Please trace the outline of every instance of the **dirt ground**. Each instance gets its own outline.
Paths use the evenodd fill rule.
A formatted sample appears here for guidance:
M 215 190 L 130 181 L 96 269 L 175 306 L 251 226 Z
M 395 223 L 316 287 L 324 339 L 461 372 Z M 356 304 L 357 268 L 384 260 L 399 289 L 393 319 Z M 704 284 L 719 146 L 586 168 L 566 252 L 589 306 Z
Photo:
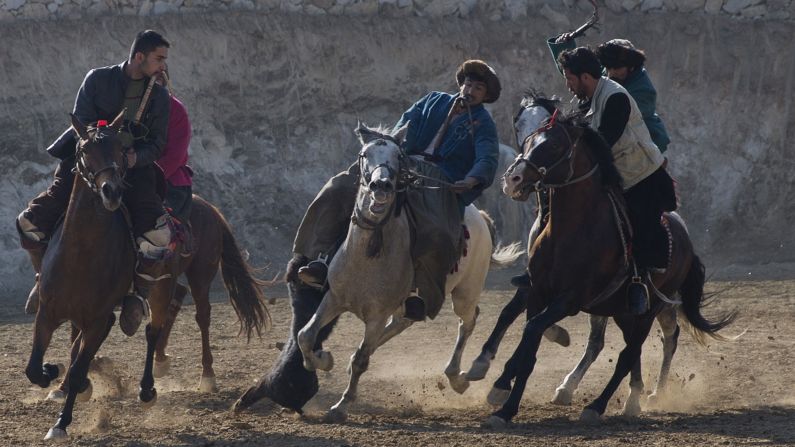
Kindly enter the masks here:
M 200 373 L 200 341 L 191 306 L 184 307 L 174 328 L 169 351 L 173 359 L 171 375 L 158 381 L 159 401 L 147 410 L 137 400 L 137 385 L 143 366 L 145 343 L 142 331 L 128 339 L 115 327 L 101 350 L 107 375 L 93 375 L 94 395 L 89 403 L 78 402 L 69 434 L 73 445 L 225 445 L 250 446 L 443 445 L 447 446 L 584 445 L 608 446 L 627 445 L 795 445 L 795 371 L 792 353 L 795 342 L 795 281 L 709 282 L 708 290 L 722 292 L 713 309 L 740 309 L 740 316 L 727 335 L 746 333 L 735 342 L 712 342 L 703 348 L 684 332 L 673 363 L 669 398 L 660 408 L 646 409 L 640 418 L 623 418 L 619 413 L 629 389 L 626 380 L 612 400 L 602 424 L 594 427 L 576 422 L 581 408 L 598 394 L 607 381 L 622 345 L 617 327 L 608 326 L 606 347 L 581 385 L 570 408 L 548 403 L 557 385 L 580 358 L 587 338 L 588 318 L 583 313 L 562 323 L 572 334 L 572 346 L 565 348 L 544 341 L 518 415 L 510 429 L 496 433 L 479 427 L 491 411 L 484 398 L 502 365 L 518 341 L 520 324 L 511 329 L 486 380 L 474 383 L 463 396 L 451 391 L 442 372 L 452 348 L 458 321 L 448 308 L 434 321 L 414 326 L 377 352 L 361 382 L 359 399 L 345 424 L 331 425 L 320 422 L 325 410 L 338 399 L 347 382 L 345 363 L 362 336 L 363 324 L 349 315 L 343 317 L 327 345 L 338 360 L 334 371 L 320 374 L 321 393 L 307 405 L 305 418 L 281 411 L 264 402 L 237 416 L 227 410 L 246 388 L 270 368 L 278 353 L 274 344 L 286 338 L 290 316 L 289 304 L 283 295 L 271 306 L 275 328 L 261 339 L 247 343 L 236 336 L 237 322 L 229 304 L 214 304 L 211 336 L 219 393 L 203 395 L 196 390 Z M 49 391 L 32 386 L 23 374 L 31 343 L 31 319 L 8 307 L 0 312 L 0 445 L 38 445 L 61 409 L 61 403 L 43 400 Z M 510 291 L 494 290 L 483 293 L 481 319 L 465 354 L 464 369 L 468 367 L 490 331 L 503 304 L 510 298 Z M 654 386 L 661 356 L 660 332 L 655 328 L 645 347 L 643 364 L 647 393 Z M 68 330 L 64 325 L 56 334 L 46 360 L 66 363 Z

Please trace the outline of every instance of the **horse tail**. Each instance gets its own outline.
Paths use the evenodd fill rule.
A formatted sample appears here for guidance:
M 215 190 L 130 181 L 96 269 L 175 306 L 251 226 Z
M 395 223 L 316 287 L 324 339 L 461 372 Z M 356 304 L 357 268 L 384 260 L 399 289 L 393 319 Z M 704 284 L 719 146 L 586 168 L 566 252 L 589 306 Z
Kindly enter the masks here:
M 481 216 L 484 220 L 488 228 L 493 247 L 497 245 L 490 258 L 490 266 L 496 268 L 508 267 L 514 263 L 522 254 L 524 250 L 521 250 L 519 242 L 515 242 L 504 247 L 501 247 L 496 241 L 496 226 L 492 217 L 485 210 L 478 210 Z
M 492 246 L 496 245 L 496 225 L 493 219 L 486 211 L 482 210 L 477 210 L 486 223 L 489 233 L 492 244 Z
M 710 296 L 705 299 L 703 288 L 705 281 L 705 268 L 698 256 L 694 255 L 689 272 L 679 290 L 682 300 L 682 310 L 689 324 L 685 325 L 699 344 L 706 345 L 706 337 L 724 341 L 732 340 L 716 333 L 731 324 L 736 318 L 737 312 L 733 311 L 719 315 L 715 321 L 708 321 L 701 313 L 701 309 L 707 306 L 710 302 Z
M 239 335 L 245 333 L 249 341 L 254 330 L 259 337 L 264 330 L 269 330 L 272 322 L 270 314 L 265 304 L 265 297 L 260 286 L 267 285 L 267 282 L 257 279 L 254 275 L 254 270 L 246 261 L 238 246 L 227 221 L 219 214 L 222 224 L 222 238 L 221 271 L 223 280 L 230 297 L 230 301 L 240 321 L 240 328 Z

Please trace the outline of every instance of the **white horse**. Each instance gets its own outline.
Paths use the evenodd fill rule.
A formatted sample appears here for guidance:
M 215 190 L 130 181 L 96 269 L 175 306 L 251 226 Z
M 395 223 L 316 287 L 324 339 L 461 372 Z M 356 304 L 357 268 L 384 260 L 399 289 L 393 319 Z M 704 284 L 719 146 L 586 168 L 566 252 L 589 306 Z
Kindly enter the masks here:
M 582 379 L 603 348 L 608 317 L 590 315 L 590 333 L 586 349 L 579 363 L 564 379 L 563 383 L 557 388 L 552 402 L 561 405 L 571 405 L 573 395 Z M 518 148 L 522 147 L 524 142 L 554 113 L 559 101 L 555 98 L 546 98 L 532 91 L 522 100 L 521 107 L 514 120 L 514 129 Z M 501 314 L 497 326 L 465 377 L 470 381 L 480 380 L 484 378 L 496 353 L 497 348 L 507 327 L 524 309 L 526 304 L 517 302 L 525 299 L 525 295 L 518 293 Z M 664 393 L 670 369 L 672 358 L 676 350 L 680 331 L 677 320 L 676 306 L 669 305 L 656 316 L 663 333 L 663 359 L 655 390 L 649 397 L 650 404 Z M 640 382 L 633 385 L 623 411 L 625 415 L 636 415 L 641 412 L 640 401 L 644 385 Z M 540 204 L 539 213 L 531 229 L 528 239 L 528 249 L 542 229 Z M 501 406 L 507 395 L 504 390 L 493 390 L 489 395 L 489 404 Z M 553 341 L 560 337 L 565 337 L 566 330 L 554 324 L 545 332 L 545 336 Z M 640 363 L 634 366 L 633 377 L 640 377 Z
M 398 145 L 405 135 L 405 127 L 391 135 L 359 125 L 356 132 L 363 146 L 360 155 L 362 169 L 353 217 L 345 240 L 330 264 L 328 278 L 329 288 L 313 317 L 298 334 L 298 343 L 302 352 L 306 370 L 331 370 L 334 360 L 328 351 L 312 352 L 318 332 L 343 312 L 351 312 L 366 324 L 362 342 L 351 358 L 349 384 L 342 397 L 328 412 L 327 420 L 341 422 L 347 418 L 348 406 L 356 399 L 359 377 L 367 370 L 370 356 L 381 345 L 410 326 L 413 322 L 403 317 L 405 300 L 411 290 L 414 272 L 411 254 L 411 234 L 406 212 L 396 213 L 396 199 L 400 192 L 399 180 L 404 172 L 404 154 Z M 465 209 L 464 222 L 469 232 L 467 255 L 459 259 L 458 270 L 447 276 L 445 293 L 452 297 L 453 310 L 460 319 L 458 335 L 452 356 L 444 370 L 452 388 L 462 394 L 470 385 L 460 367 L 461 357 L 467 341 L 473 331 L 479 310 L 477 305 L 490 264 L 507 265 L 522 255 L 517 243 L 492 253 L 492 240 L 486 218 L 472 204 Z

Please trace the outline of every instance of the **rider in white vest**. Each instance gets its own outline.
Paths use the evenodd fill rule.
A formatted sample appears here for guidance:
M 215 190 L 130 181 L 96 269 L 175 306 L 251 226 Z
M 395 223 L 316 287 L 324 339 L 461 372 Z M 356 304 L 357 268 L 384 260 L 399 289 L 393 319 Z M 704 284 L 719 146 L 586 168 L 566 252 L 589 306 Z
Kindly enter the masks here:
M 558 59 L 570 91 L 581 100 L 591 104 L 585 116 L 590 118 L 591 127 L 597 130 L 611 148 L 616 167 L 622 176 L 625 199 L 634 233 L 632 242 L 633 256 L 638 269 L 636 276 L 645 277 L 647 273 L 661 271 L 667 268 L 668 260 L 667 236 L 660 223 L 662 212 L 675 210 L 677 205 L 673 181 L 665 169 L 665 159 L 653 142 L 636 103 L 623 86 L 602 75 L 602 67 L 596 54 L 590 48 L 580 47 L 573 50 L 561 53 Z M 630 287 L 629 308 L 633 314 L 644 314 L 648 309 L 648 294 L 644 287 Z

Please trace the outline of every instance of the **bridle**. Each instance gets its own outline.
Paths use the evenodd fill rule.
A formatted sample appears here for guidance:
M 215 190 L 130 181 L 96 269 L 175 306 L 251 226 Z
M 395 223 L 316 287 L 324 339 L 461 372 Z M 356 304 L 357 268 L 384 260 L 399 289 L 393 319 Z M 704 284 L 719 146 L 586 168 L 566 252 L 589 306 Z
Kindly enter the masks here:
M 367 168 L 367 157 L 365 152 L 366 148 L 362 149 L 358 155 L 358 161 L 360 173 L 359 182 L 361 186 L 368 187 L 372 179 L 372 173 L 379 168 L 386 168 L 390 178 L 395 178 L 397 182 L 395 192 L 402 192 L 406 190 L 407 185 L 403 180 L 407 171 L 406 166 L 406 155 L 397 141 L 390 139 L 390 141 L 396 144 L 398 148 L 398 166 L 397 170 L 392 166 L 385 162 L 375 166 L 372 171 Z M 386 145 L 387 136 L 385 134 L 384 138 L 379 138 L 366 146 L 368 147 L 371 145 Z
M 558 115 L 558 110 L 556 109 L 552 116 L 547 122 L 525 138 L 519 147 L 523 150 L 502 176 L 504 180 L 518 166 L 522 163 L 526 164 L 538 174 L 539 180 L 532 184 L 536 192 L 558 189 L 578 183 L 594 175 L 598 169 L 598 164 L 595 164 L 593 168 L 585 174 L 574 178 L 574 162 L 576 154 L 575 150 L 582 136 L 578 136 L 573 142 L 571 136 L 565 125 L 560 124 L 557 119 Z M 567 151 L 559 158 L 548 167 L 542 166 L 538 166 L 529 160 L 529 156 L 525 156 L 525 148 L 529 142 L 542 133 L 550 131 L 556 127 L 560 127 L 566 136 L 568 147 Z M 563 183 L 550 183 L 546 181 L 549 174 L 559 166 L 563 164 L 568 161 L 568 172 Z M 530 187 L 529 183 L 525 188 Z M 528 155 L 532 151 L 527 151 Z
M 104 172 L 110 170 L 116 171 L 122 179 L 128 167 L 126 157 L 122 157 L 122 167 L 115 162 L 96 171 L 90 171 L 85 160 L 86 154 L 85 145 L 90 142 L 96 144 L 100 144 L 103 138 L 109 138 L 114 136 L 113 132 L 118 132 L 109 127 L 104 126 L 102 127 L 89 127 L 87 131 L 94 132 L 94 135 L 89 137 L 91 139 L 80 139 L 76 151 L 76 163 L 73 172 L 79 175 L 93 192 L 97 194 L 101 194 L 100 188 L 96 184 L 96 179 Z

